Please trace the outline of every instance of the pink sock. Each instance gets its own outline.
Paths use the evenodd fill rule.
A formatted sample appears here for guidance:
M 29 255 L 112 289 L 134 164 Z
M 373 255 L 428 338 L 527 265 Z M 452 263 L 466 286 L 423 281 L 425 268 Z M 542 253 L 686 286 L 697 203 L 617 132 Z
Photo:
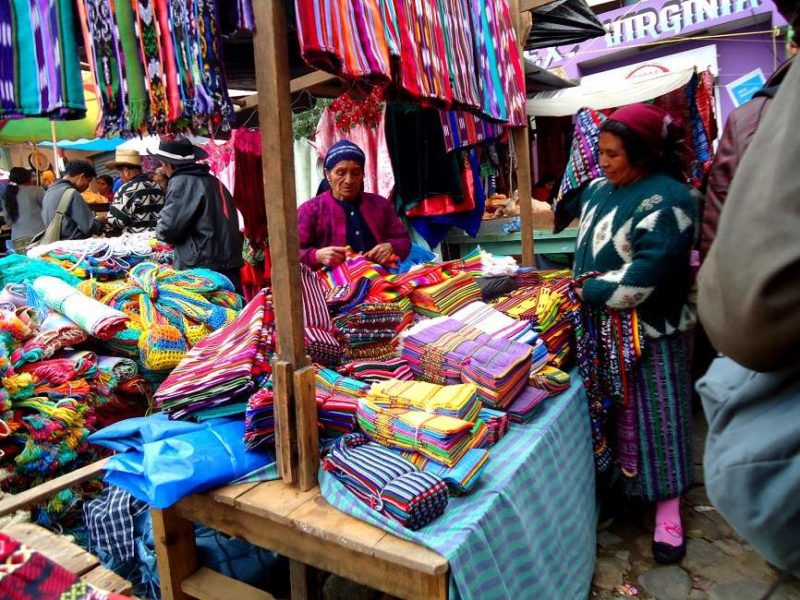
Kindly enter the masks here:
M 680 497 L 676 497 L 668 500 L 657 502 L 656 507 L 656 513 L 654 539 L 655 542 L 665 543 L 672 546 L 680 546 L 683 542 L 683 533 L 680 514 Z

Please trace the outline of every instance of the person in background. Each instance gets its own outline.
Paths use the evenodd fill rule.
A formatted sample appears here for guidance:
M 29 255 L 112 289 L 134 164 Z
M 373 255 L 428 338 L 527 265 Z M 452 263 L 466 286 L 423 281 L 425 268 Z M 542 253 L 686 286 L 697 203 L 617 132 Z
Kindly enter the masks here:
M 11 230 L 11 240 L 15 253 L 24 254 L 27 246 L 33 237 L 44 229 L 44 222 L 42 218 L 42 204 L 45 191 L 34 183 L 29 170 L 19 167 L 15 167 L 10 170 L 9 180 L 4 191 L 2 201 L 2 207 Z
M 343 262 L 348 247 L 376 263 L 389 265 L 406 258 L 411 250 L 411 239 L 389 200 L 375 194 L 363 192 L 365 156 L 362 150 L 350 141 L 342 140 L 331 147 L 325 158 L 323 187 L 330 188 L 300 206 L 298 212 L 298 224 L 301 262 L 312 268 L 333 267 Z
M 108 175 L 99 175 L 96 179 L 96 183 L 97 193 L 104 197 L 108 203 L 112 202 L 114 197 L 113 186 L 114 181 L 112 177 Z
M 173 141 L 161 141 L 158 150 L 152 154 L 164 162 L 164 169 L 170 180 L 164 206 L 159 215 L 156 231 L 156 238 L 175 246 L 175 265 L 178 269 L 207 268 L 225 275 L 233 284 L 237 292 L 242 292 L 240 269 L 243 265 L 242 250 L 243 240 L 239 227 L 236 208 L 232 196 L 221 182 L 211 174 L 209 166 L 196 163 L 207 156 L 205 151 L 193 145 L 186 138 Z
M 655 560 L 664 564 L 678 561 L 686 551 L 679 508 L 680 498 L 693 482 L 690 358 L 691 332 L 696 317 L 688 302 L 691 283 L 690 256 L 696 221 L 696 204 L 685 184 L 681 129 L 661 107 L 635 103 L 615 111 L 602 126 L 599 141 L 599 163 L 606 177 L 592 181 L 581 193 L 582 212 L 574 265 L 575 280 L 584 282 L 575 291 L 593 314 L 634 309 L 644 338 L 639 359 L 634 368 L 630 402 L 610 412 L 612 456 L 625 483 L 626 495 L 657 504 L 652 550 Z
M 143 173 L 140 153 L 136 150 L 116 149 L 115 160 L 107 163 L 105 167 L 118 171 L 120 179 L 123 183 L 116 195 L 109 211 L 108 225 L 113 231 L 125 233 L 138 233 L 156 229 L 159 214 L 164 207 L 164 192 L 159 186 L 151 181 L 149 176 Z
M 50 187 L 54 183 L 56 179 L 55 174 L 51 170 L 47 170 L 40 173 L 39 181 L 41 186 L 46 189 Z
M 66 208 L 61 225 L 60 240 L 84 239 L 101 232 L 103 225 L 102 219 L 98 219 L 81 194 L 87 190 L 96 175 L 95 171 L 91 164 L 82 160 L 73 160 L 66 164 L 63 177 L 51 185 L 46 191 L 43 199 L 42 216 L 46 227 L 53 221 L 63 196 L 69 196 L 69 202 Z
M 169 177 L 165 172 L 163 167 L 158 167 L 151 175 L 151 180 L 155 183 L 166 193 L 167 188 L 169 183 Z

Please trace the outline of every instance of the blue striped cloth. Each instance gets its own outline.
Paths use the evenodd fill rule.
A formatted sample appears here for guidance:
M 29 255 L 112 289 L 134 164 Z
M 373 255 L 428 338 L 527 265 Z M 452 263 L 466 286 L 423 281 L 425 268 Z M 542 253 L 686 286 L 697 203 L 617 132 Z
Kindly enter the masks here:
M 530 422 L 524 425 L 511 425 L 508 433 L 491 451 L 491 459 L 475 489 L 470 495 L 451 498 L 445 514 L 418 531 L 411 531 L 373 511 L 351 495 L 331 474 L 320 472 L 321 494 L 335 507 L 351 515 L 390 531 L 399 537 L 417 542 L 438 552 L 449 560 L 451 571 L 449 599 L 484 600 L 514 598 L 584 598 L 588 596 L 595 560 L 596 517 L 593 456 L 587 402 L 580 377 L 573 373 L 570 389 L 539 406 Z

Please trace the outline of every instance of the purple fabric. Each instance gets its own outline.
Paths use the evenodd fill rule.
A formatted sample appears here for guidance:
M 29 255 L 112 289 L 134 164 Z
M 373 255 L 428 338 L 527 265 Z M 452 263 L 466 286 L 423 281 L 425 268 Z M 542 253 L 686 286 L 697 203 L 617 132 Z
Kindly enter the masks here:
M 333 197 L 329 190 L 301 205 L 298 211 L 298 227 L 301 263 L 316 269 L 321 266 L 316 259 L 316 251 L 321 248 L 332 246 L 347 246 L 346 221 L 344 211 Z M 411 246 L 411 241 L 408 233 L 388 200 L 379 195 L 363 192 L 361 198 L 360 208 L 363 217 L 378 244 L 386 242 L 391 243 L 395 253 L 403 260 L 408 256 Z

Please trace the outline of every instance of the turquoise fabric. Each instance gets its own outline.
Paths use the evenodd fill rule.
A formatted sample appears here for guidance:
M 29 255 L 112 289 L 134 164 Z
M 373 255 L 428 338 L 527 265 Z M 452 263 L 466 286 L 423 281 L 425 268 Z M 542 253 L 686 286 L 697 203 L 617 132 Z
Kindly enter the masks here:
M 596 513 L 593 457 L 587 403 L 581 379 L 573 372 L 570 390 L 541 404 L 533 419 L 525 425 L 511 425 L 509 432 L 491 451 L 489 463 L 474 491 L 467 496 L 452 497 L 444 515 L 418 531 L 411 531 L 372 510 L 352 495 L 330 474 L 320 470 L 319 478 L 322 494 L 329 503 L 346 513 L 437 551 L 449 560 L 451 571 L 449 597 L 453 600 L 483 600 L 517 598 L 586 598 L 589 593 L 595 558 Z

